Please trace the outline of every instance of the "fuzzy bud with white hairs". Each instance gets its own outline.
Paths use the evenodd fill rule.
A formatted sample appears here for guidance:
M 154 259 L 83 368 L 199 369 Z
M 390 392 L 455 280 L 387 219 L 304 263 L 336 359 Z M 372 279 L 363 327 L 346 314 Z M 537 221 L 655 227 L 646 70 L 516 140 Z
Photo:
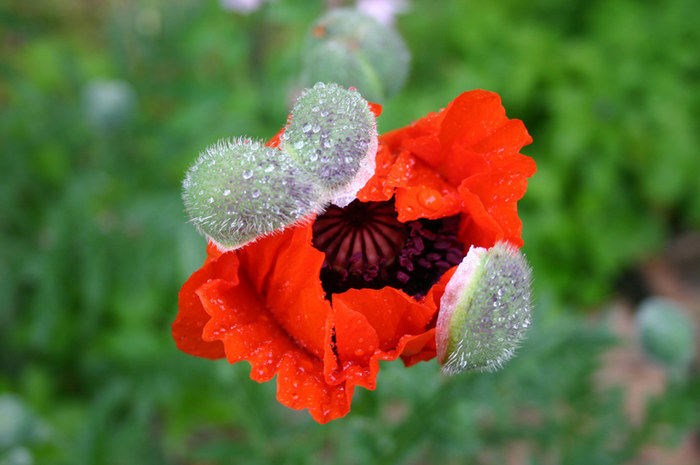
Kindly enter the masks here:
M 515 246 L 500 241 L 490 249 L 472 247 L 447 284 L 441 300 L 436 330 L 437 358 L 442 367 L 443 373 L 450 375 L 470 370 L 494 371 L 513 356 L 531 321 L 531 293 L 532 271 L 524 257 Z
M 233 140 L 222 140 L 204 151 L 187 173 L 183 185 L 183 197 L 186 209 L 196 227 L 222 250 L 234 250 L 255 239 L 297 223 L 312 213 L 317 213 L 321 208 L 318 188 L 285 152 L 277 148 L 265 146 L 263 142 L 240 138 Z

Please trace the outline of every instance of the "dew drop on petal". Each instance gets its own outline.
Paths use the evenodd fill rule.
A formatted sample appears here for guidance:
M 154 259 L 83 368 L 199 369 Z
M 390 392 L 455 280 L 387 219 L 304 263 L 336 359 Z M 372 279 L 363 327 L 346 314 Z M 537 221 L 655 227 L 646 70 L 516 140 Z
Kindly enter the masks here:
M 440 209 L 443 205 L 443 199 L 441 194 L 437 190 L 426 188 L 417 193 L 417 197 L 418 203 L 425 208 L 429 210 L 436 211 Z

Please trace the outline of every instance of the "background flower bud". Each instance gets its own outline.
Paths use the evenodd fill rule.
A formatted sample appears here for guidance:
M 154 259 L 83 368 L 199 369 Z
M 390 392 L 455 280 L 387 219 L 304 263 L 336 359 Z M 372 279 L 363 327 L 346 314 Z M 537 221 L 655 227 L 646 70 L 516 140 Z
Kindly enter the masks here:
M 220 141 L 203 152 L 187 173 L 183 185 L 183 198 L 187 211 L 196 227 L 223 250 L 238 248 L 258 237 L 290 225 L 319 209 L 317 188 L 284 152 L 276 148 L 265 146 L 262 142 L 245 139 Z
M 652 359 L 662 364 L 670 370 L 686 370 L 693 358 L 695 347 L 695 341 L 694 328 L 692 322 L 680 307 L 672 300 L 652 296 L 641 303 L 636 316 L 636 325 L 639 332 L 640 341 L 645 353 Z
M 130 84 L 124 80 L 96 79 L 87 84 L 83 90 L 82 95 L 83 108 L 90 125 L 97 131 L 108 132 L 124 125 L 132 115 L 136 106 L 136 95 Z
M 437 358 L 445 375 L 476 369 L 492 371 L 498 368 L 513 355 L 531 321 L 531 269 L 518 249 L 508 243 L 500 242 L 490 249 L 472 247 L 448 283 L 441 299 L 436 332 Z
M 294 105 L 290 122 L 282 137 L 281 148 L 287 152 L 310 177 L 323 188 L 323 200 L 343 206 L 351 202 L 359 189 L 363 187 L 375 171 L 375 156 L 378 142 L 375 117 L 371 112 L 367 102 L 357 91 L 345 89 L 335 83 L 327 84 L 319 82 L 310 89 L 305 90 Z
M 346 87 L 356 87 L 369 101 L 380 102 L 398 92 L 402 87 L 407 77 L 410 55 L 402 38 L 392 27 L 380 23 L 373 18 L 356 10 L 347 8 L 332 10 L 321 18 L 312 26 L 303 50 L 302 85 L 307 88 L 316 82 L 336 82 Z

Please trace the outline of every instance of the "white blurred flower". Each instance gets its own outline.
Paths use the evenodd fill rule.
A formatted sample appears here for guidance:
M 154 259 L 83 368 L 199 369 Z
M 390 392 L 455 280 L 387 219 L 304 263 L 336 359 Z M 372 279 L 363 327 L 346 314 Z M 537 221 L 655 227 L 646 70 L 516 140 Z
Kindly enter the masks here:
M 395 16 L 405 12 L 410 8 L 407 0 L 357 0 L 357 9 L 362 12 L 374 18 L 383 24 L 388 25 L 393 25 L 395 21 Z
M 260 8 L 266 0 L 220 0 L 220 4 L 223 9 L 230 11 L 234 11 L 238 13 L 244 14 L 248 14 Z

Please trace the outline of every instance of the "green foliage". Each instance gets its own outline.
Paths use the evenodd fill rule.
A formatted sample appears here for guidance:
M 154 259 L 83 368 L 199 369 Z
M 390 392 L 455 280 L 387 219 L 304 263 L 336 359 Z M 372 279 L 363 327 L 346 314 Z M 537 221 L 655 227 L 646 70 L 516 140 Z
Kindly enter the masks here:
M 250 382 L 247 365 L 196 359 L 176 351 L 169 333 L 180 285 L 204 260 L 204 243 L 185 216 L 178 190 L 187 166 L 211 141 L 239 134 L 265 139 L 276 132 L 288 112 L 299 74 L 303 36 L 322 12 L 322 3 L 279 0 L 246 17 L 223 11 L 214 1 L 86 2 L 0 2 L 0 173 L 0 390 L 3 409 L 14 409 L 14 424 L 3 414 L 0 464 L 28 459 L 48 464 L 191 463 L 503 463 L 512 444 L 524 444 L 528 463 L 621 463 L 630 461 L 644 444 L 661 438 L 670 442 L 698 424 L 700 385 L 696 376 L 651 401 L 641 425 L 631 426 L 622 413 L 620 392 L 593 389 L 600 354 L 611 342 L 605 331 L 565 312 L 562 301 L 577 307 L 606 298 L 618 272 L 662 246 L 670 233 L 700 227 L 698 133 L 699 11 L 693 1 L 649 2 L 622 0 L 571 2 L 413 2 L 413 10 L 397 22 L 414 60 L 406 88 L 386 104 L 378 123 L 382 133 L 443 106 L 465 89 L 484 88 L 500 93 L 510 116 L 523 119 L 536 141 L 524 150 L 539 166 L 521 206 L 527 255 L 533 266 L 540 303 L 526 347 L 499 373 L 442 378 L 435 362 L 404 369 L 399 363 L 384 363 L 376 392 L 358 391 L 350 416 L 323 426 L 274 402 L 275 385 Z M 104 79 L 127 83 L 134 101 L 98 124 L 83 101 L 92 84 Z

